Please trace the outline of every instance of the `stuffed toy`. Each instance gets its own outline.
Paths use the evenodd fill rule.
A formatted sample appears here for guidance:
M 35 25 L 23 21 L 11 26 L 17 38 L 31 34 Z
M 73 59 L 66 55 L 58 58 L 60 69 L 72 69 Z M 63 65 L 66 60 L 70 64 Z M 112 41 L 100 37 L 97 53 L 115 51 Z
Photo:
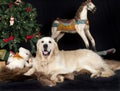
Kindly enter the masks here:
M 32 56 L 29 50 L 26 49 L 22 47 L 19 48 L 19 52 L 16 53 L 16 54 L 12 55 L 9 56 L 8 60 L 7 60 L 7 65 L 6 66 L 7 68 L 9 68 L 9 69 L 21 68 L 21 69 L 25 67 L 31 67 L 32 66 L 32 62 L 29 61 Z M 29 62 L 28 62 L 29 61 Z
M 0 49 L 0 71 L 1 69 L 1 68 L 6 66 L 6 61 L 10 55 L 13 55 L 13 52 L 11 51 L 8 52 L 6 49 Z

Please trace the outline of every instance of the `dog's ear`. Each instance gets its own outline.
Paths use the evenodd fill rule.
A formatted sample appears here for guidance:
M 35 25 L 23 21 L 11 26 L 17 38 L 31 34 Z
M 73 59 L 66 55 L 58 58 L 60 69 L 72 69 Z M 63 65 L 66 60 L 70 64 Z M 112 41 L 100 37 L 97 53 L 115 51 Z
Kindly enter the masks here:
M 40 38 L 37 42 L 36 46 L 37 48 L 36 56 L 41 57 L 40 48 L 40 42 L 41 44 L 40 40 Z
M 37 42 L 37 45 L 36 43 L 37 50 L 39 50 L 40 44 L 40 38 Z
M 57 43 L 55 41 L 54 46 L 55 46 L 53 52 L 55 54 L 57 54 L 59 51 Z

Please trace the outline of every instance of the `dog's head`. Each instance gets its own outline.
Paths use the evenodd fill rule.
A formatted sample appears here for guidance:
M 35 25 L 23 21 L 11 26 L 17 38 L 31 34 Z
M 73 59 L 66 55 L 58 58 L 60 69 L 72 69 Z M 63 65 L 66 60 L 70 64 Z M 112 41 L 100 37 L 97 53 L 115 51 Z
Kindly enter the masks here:
M 50 37 L 44 37 L 40 39 L 39 39 L 37 43 L 37 55 L 39 55 L 45 58 L 50 57 L 53 55 L 57 54 L 58 52 L 58 47 L 57 43 L 54 41 L 55 40 Z

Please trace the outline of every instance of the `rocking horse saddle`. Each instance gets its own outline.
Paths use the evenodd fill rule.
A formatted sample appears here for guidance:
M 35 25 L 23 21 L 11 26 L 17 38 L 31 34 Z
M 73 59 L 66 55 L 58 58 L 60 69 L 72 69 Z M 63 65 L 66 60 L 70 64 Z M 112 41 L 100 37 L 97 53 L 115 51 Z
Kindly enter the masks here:
M 68 20 L 66 19 L 62 19 L 58 20 L 59 22 L 59 24 L 57 30 L 60 31 L 58 30 L 65 31 L 75 31 L 76 30 L 75 27 L 75 20 L 73 19 Z
M 68 24 L 75 21 L 74 19 L 58 19 L 58 21 L 64 23 L 68 23 Z

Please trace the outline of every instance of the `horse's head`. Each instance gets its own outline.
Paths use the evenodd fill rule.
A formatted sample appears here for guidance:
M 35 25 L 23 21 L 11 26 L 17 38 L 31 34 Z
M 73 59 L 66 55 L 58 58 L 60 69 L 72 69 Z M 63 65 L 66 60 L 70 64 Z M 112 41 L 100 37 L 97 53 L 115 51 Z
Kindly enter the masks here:
M 94 13 L 96 11 L 96 7 L 92 2 L 91 0 L 88 0 L 86 1 L 87 9 Z
M 87 19 L 87 12 L 88 10 L 92 12 L 93 14 L 96 10 L 96 7 L 92 2 L 91 0 L 86 0 L 86 1 L 82 3 L 80 7 L 78 9 L 75 16 L 75 19 L 85 19 L 83 20 Z

